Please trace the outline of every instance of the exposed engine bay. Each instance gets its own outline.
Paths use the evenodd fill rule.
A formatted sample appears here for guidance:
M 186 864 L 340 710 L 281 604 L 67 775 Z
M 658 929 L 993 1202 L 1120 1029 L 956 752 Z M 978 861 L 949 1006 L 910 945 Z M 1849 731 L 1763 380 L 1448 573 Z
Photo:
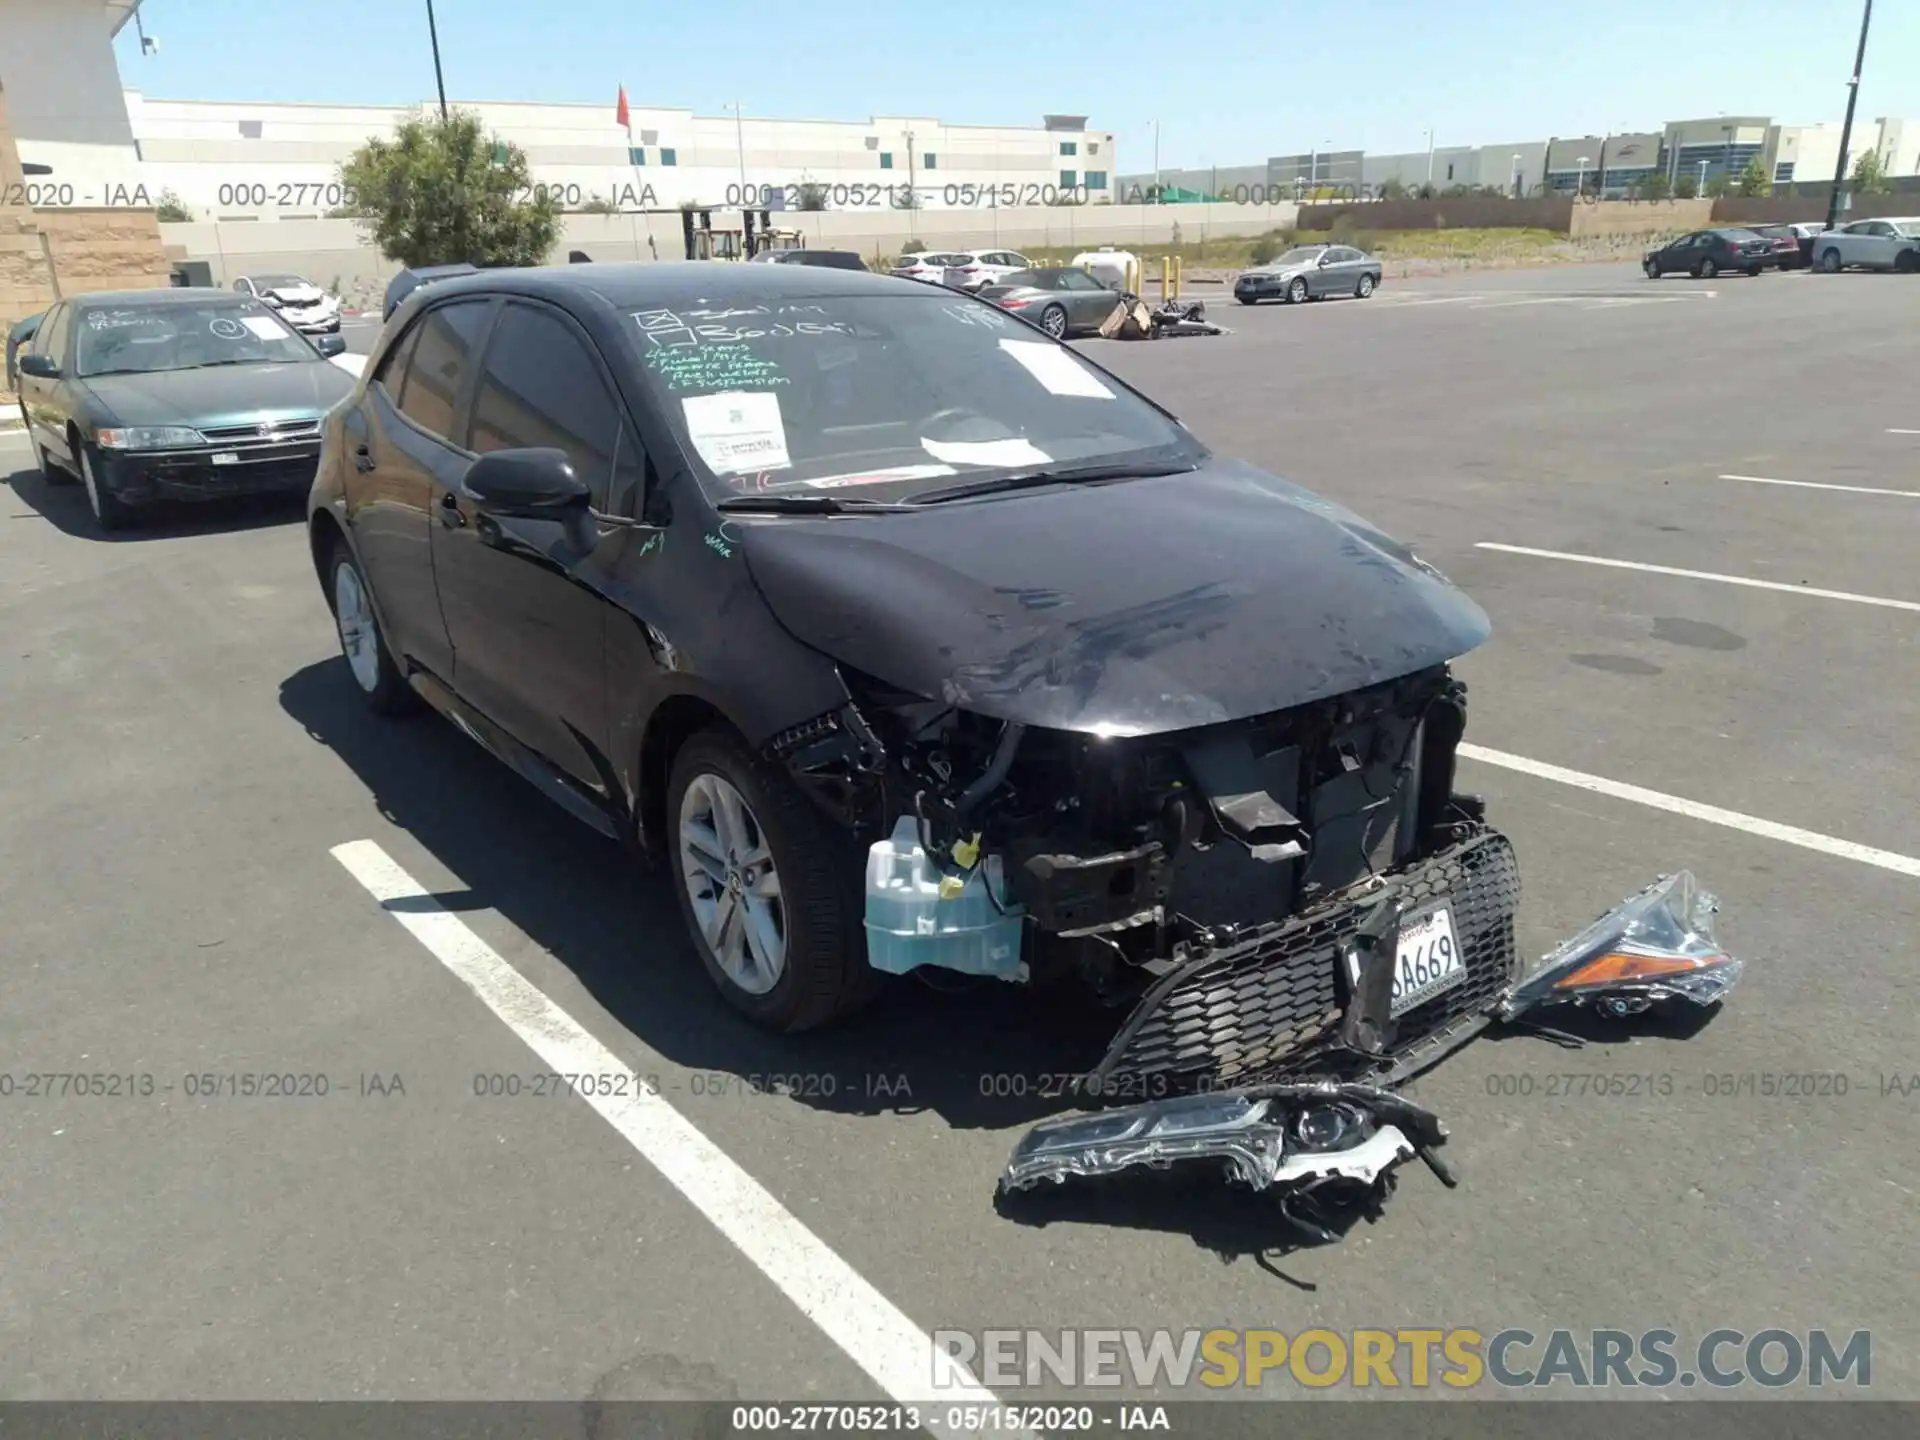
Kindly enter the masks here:
M 1273 714 L 1173 734 L 1137 737 L 1058 732 L 991 719 L 849 675 L 856 700 L 840 715 L 773 743 L 798 782 L 869 847 L 901 827 L 937 875 L 942 900 L 984 894 L 995 917 L 1020 917 L 1018 952 L 981 972 L 1038 983 L 1076 977 L 1108 1004 L 1136 1006 L 1097 1078 L 1121 1094 L 1155 1076 L 1153 1094 L 1223 1079 L 1315 1072 L 1376 1076 L 1476 1000 L 1484 1007 L 1511 983 L 1517 878 L 1505 840 L 1485 826 L 1478 801 L 1454 793 L 1454 753 L 1465 727 L 1465 688 L 1443 665 L 1349 694 Z M 1387 932 L 1369 917 L 1398 914 L 1410 901 L 1431 902 L 1432 952 L 1374 963 Z M 1379 993 L 1367 1016 L 1350 1013 L 1370 977 Z

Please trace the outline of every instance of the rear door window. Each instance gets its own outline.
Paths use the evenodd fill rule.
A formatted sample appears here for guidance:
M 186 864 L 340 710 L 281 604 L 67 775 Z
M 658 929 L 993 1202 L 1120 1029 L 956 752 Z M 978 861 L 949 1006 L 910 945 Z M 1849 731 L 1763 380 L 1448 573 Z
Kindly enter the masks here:
M 493 303 L 489 298 L 455 301 L 429 311 L 418 324 L 419 335 L 406 362 L 405 375 L 398 401 L 400 411 L 412 422 L 435 437 L 454 443 L 456 406 L 476 357 L 474 353 Z

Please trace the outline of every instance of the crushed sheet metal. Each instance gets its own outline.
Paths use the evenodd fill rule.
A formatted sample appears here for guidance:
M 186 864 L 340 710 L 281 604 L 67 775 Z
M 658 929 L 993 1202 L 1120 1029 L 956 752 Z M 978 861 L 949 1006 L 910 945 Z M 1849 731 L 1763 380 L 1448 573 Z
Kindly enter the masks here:
M 1660 1001 L 1680 999 L 1705 1008 L 1721 1000 L 1738 982 L 1745 966 L 1722 947 L 1715 932 L 1716 897 L 1701 889 L 1691 872 L 1685 870 L 1659 878 L 1552 951 L 1531 975 L 1514 987 L 1499 1008 L 1500 1017 L 1508 1020 L 1541 1005 L 1564 1003 L 1592 1006 L 1604 1014 L 1620 1016 L 1639 1012 Z
M 1436 1116 L 1400 1096 L 1370 1085 L 1299 1081 L 1169 1099 L 1046 1122 L 1034 1128 L 1017 1144 L 1000 1182 L 1003 1191 L 1025 1190 L 1046 1181 L 1110 1175 L 1135 1166 L 1158 1170 L 1186 1161 L 1221 1161 L 1232 1178 L 1254 1189 L 1308 1187 L 1339 1178 L 1373 1186 L 1398 1164 L 1443 1144 L 1447 1133 Z

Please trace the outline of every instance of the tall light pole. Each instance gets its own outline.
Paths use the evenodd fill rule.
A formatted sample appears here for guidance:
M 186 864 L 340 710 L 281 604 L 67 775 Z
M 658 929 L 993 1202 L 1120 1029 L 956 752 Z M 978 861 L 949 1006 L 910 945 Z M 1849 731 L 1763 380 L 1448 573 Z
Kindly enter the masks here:
M 1517 152 L 1512 155 L 1513 169 L 1513 184 L 1515 198 L 1522 198 L 1524 193 L 1523 186 L 1523 156 Z
M 749 204 L 744 159 L 744 143 L 742 109 L 741 101 L 724 103 L 722 109 L 732 109 L 736 118 L 736 133 L 740 202 L 744 206 Z
M 1845 181 L 1851 130 L 1871 17 L 1871 0 L 1865 0 L 1855 63 L 1849 85 L 1849 97 L 1846 107 L 1834 178 L 1826 220 L 1826 229 L 1833 229 L 1838 225 L 1841 212 L 1843 187 Z
M 1703 197 L 1706 189 L 1706 174 L 1709 163 L 1707 159 L 1702 159 L 1699 163 L 1700 174 L 1698 184 L 1696 198 Z
M 441 117 L 444 123 L 448 117 L 448 108 L 445 93 L 440 54 L 437 39 L 437 27 L 434 13 L 433 0 L 426 0 L 427 17 L 429 22 L 430 40 L 434 64 Z
M 1429 128 L 1427 135 L 1429 142 L 1428 146 L 1427 183 L 1430 187 L 1433 181 L 1434 163 L 1434 146 L 1435 132 Z
M 1585 169 L 1589 161 L 1589 157 L 1582 155 L 1577 158 L 1577 167 L 1576 198 L 1584 197 L 1584 177 Z
M 1151 122 L 1153 134 L 1153 164 L 1155 195 L 1157 201 L 1161 182 L 1160 153 L 1160 130 L 1161 122 L 1156 119 Z
M 1732 176 L 1731 164 L 1732 156 L 1732 151 L 1736 129 L 1735 125 L 1726 125 L 1721 127 L 1726 138 L 1723 153 L 1723 184 L 1729 189 Z

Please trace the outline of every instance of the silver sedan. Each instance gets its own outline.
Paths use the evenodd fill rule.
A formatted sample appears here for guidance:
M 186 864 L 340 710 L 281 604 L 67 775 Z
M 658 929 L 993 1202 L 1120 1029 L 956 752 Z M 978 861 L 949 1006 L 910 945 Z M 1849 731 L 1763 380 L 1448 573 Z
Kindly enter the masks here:
M 977 290 L 978 296 L 1023 316 L 1057 339 L 1098 329 L 1120 302 L 1120 296 L 1084 269 L 1069 267 L 1046 267 L 1014 272 Z
M 1235 281 L 1234 295 L 1241 303 L 1251 305 L 1265 299 L 1282 299 L 1292 304 L 1333 295 L 1349 295 L 1365 300 L 1382 280 L 1381 260 L 1350 246 L 1325 244 L 1296 247 L 1271 262 L 1245 270 Z

